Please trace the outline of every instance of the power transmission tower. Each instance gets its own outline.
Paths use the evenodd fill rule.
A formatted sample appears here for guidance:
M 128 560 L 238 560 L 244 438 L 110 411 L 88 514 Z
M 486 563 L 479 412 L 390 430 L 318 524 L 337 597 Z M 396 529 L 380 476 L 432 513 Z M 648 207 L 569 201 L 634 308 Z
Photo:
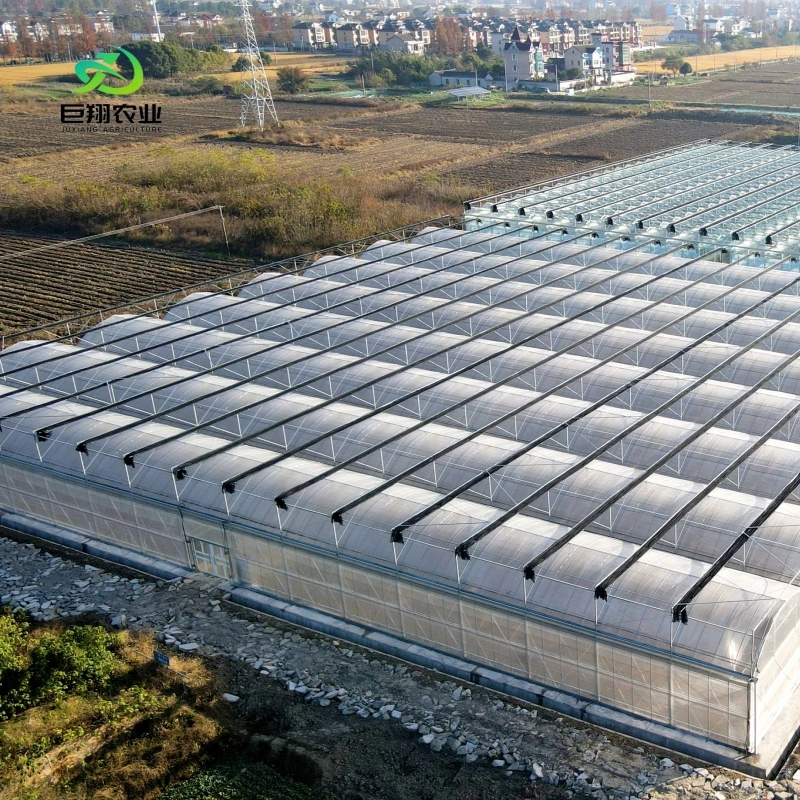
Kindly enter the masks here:
M 249 115 L 252 110 L 255 124 L 263 131 L 265 122 L 265 109 L 276 123 L 280 124 L 278 119 L 254 30 L 249 0 L 237 0 L 236 4 L 240 10 L 240 20 L 243 27 L 246 40 L 245 56 L 249 61 L 250 79 L 245 81 L 243 95 L 241 115 L 241 126 L 245 126 Z

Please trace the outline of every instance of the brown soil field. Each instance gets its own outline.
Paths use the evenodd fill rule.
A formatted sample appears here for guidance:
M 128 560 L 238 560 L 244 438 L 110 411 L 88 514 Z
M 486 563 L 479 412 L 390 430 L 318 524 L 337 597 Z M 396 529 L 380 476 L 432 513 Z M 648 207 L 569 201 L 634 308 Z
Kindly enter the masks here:
M 496 144 L 515 143 L 522 139 L 560 131 L 587 122 L 580 117 L 550 112 L 549 106 L 531 106 L 531 111 L 471 108 L 460 105 L 445 106 L 415 109 L 385 117 L 374 117 L 368 120 L 345 120 L 332 122 L 331 127 L 340 130 L 356 130 L 373 135 L 409 135 L 460 143 L 472 143 L 491 146 Z
M 198 253 L 167 251 L 144 247 L 104 244 L 75 245 L 47 252 L 26 255 L 25 251 L 53 243 L 56 239 L 17 235 L 11 232 L 0 232 L 0 334 L 27 329 L 48 321 L 57 320 L 215 278 L 251 267 L 253 262 L 242 259 L 214 259 Z M 17 257 L 7 258 L 11 253 L 21 253 Z
M 747 125 L 723 122 L 706 122 L 692 120 L 642 117 L 624 120 L 614 128 L 603 130 L 600 122 L 590 134 L 586 132 L 549 144 L 545 141 L 540 145 L 522 147 L 476 164 L 461 166 L 448 173 L 461 180 L 481 181 L 491 185 L 491 191 L 498 191 L 534 181 L 547 180 L 572 172 L 591 168 L 615 161 L 634 157 L 657 150 L 705 138 L 732 138 L 742 136 L 751 128 Z
M 734 106 L 767 106 L 783 109 L 790 107 L 796 110 L 800 105 L 800 61 L 780 64 L 751 65 L 747 68 L 714 73 L 695 82 L 665 86 L 653 85 L 650 90 L 653 101 L 694 103 L 710 103 Z M 648 100 L 648 88 L 646 83 L 628 87 L 604 91 L 601 96 L 614 98 L 622 101 L 631 99 Z M 694 59 L 688 59 L 690 63 L 694 66 Z
M 240 100 L 210 96 L 192 97 L 168 97 L 147 95 L 139 103 L 158 103 L 162 109 L 161 132 L 95 132 L 65 131 L 60 119 L 60 102 L 54 102 L 11 106 L 3 110 L 3 124 L 0 128 L 0 164 L 10 159 L 64 151 L 133 143 L 145 144 L 171 137 L 200 135 L 212 132 L 234 129 L 239 125 Z M 341 116 L 356 116 L 369 112 L 369 108 L 345 104 L 320 104 L 309 102 L 277 102 L 275 108 L 282 121 L 318 119 Z

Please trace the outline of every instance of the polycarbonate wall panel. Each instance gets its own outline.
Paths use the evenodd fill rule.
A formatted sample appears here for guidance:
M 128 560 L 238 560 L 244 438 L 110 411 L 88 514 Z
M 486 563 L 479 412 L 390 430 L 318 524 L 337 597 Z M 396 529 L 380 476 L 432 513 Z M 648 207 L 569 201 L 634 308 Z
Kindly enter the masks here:
M 287 543 L 268 542 L 232 527 L 228 535 L 238 580 L 290 600 L 457 655 L 627 711 L 635 715 L 667 724 L 740 748 L 747 747 L 747 682 L 719 676 L 701 669 L 675 665 L 666 660 L 547 625 L 479 604 L 466 596 L 458 597 L 381 574 L 326 556 L 294 549 Z
M 6 461 L 0 461 L 0 486 L 6 505 L 16 512 L 23 513 L 52 524 L 130 549 L 149 556 L 188 566 L 186 543 L 179 513 L 140 502 L 56 476 L 11 465 Z
M 758 659 L 759 665 L 756 684 L 757 712 L 755 723 L 758 739 L 762 738 L 769 730 L 774 721 L 785 711 L 787 700 L 800 685 L 800 649 L 796 646 L 800 635 L 800 610 L 796 598 L 785 603 L 781 611 L 773 620 Z

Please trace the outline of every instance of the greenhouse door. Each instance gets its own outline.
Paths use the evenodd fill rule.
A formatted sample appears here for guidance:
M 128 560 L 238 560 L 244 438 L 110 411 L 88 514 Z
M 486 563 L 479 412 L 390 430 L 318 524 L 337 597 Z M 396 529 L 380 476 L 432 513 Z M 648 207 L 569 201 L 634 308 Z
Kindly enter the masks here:
M 229 581 L 232 577 L 231 566 L 226 534 L 224 526 L 216 523 L 198 519 L 187 515 L 182 515 L 184 533 L 189 550 L 189 554 L 197 570 Z
M 227 549 L 219 545 L 197 539 L 191 539 L 194 555 L 195 564 L 198 570 L 227 580 L 231 578 Z

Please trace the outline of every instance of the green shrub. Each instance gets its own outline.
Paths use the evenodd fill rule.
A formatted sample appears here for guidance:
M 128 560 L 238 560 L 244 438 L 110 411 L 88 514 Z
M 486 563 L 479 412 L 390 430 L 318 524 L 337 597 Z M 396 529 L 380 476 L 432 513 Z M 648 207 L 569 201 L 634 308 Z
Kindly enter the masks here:
M 15 614 L 4 607 L 0 613 L 0 719 L 6 718 L 28 707 L 30 698 L 28 686 L 27 657 L 27 640 L 29 632 L 29 625 L 20 614 Z
M 221 49 L 205 51 L 185 47 L 177 43 L 165 42 L 139 41 L 124 45 L 125 49 L 132 53 L 141 63 L 145 77 L 159 79 L 186 73 L 210 71 L 224 68 L 229 58 Z M 127 77 L 132 76 L 132 69 L 126 58 L 124 63 L 120 64 L 120 71 Z
M 115 660 L 112 649 L 116 638 L 99 626 L 81 626 L 66 631 L 60 635 L 46 633 L 37 639 L 30 654 L 30 683 L 32 699 L 36 704 L 62 698 L 71 692 L 85 692 L 91 689 L 100 688 L 107 684 L 113 671 Z
M 99 626 L 78 626 L 59 633 L 46 632 L 38 636 L 32 635 L 30 625 L 24 615 L 5 608 L 0 611 L 0 719 L 5 719 L 39 703 L 60 699 L 72 692 L 81 692 L 104 687 L 108 682 L 114 669 L 116 637 Z

